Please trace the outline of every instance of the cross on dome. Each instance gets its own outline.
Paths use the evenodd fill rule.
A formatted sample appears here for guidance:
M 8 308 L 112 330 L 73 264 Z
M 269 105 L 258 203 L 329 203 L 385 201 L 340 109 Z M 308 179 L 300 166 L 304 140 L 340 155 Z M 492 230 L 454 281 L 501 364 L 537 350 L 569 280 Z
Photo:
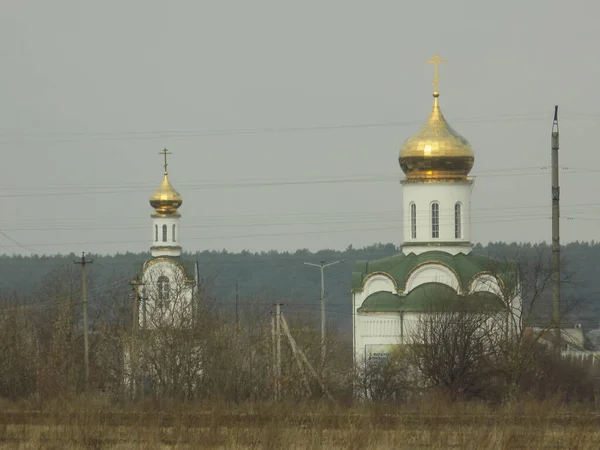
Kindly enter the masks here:
M 167 168 L 168 166 L 167 159 L 167 155 L 173 154 L 170 152 L 165 148 L 158 154 L 164 155 L 164 173 L 165 175 L 168 174 Z
M 439 55 L 435 54 L 433 58 L 433 59 L 427 61 L 427 63 L 432 64 L 433 64 L 434 68 L 434 75 L 433 84 L 432 82 L 434 89 L 434 96 L 439 95 L 438 86 L 439 79 L 438 72 L 438 68 L 439 64 L 448 62 L 446 61 L 448 60 L 440 60 Z

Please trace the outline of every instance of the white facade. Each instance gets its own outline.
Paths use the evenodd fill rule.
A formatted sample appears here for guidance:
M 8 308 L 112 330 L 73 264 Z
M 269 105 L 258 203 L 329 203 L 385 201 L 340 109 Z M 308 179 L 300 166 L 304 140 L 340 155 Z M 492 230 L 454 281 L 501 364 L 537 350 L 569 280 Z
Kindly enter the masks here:
M 198 280 L 188 278 L 184 268 L 175 260 L 165 257 L 158 257 L 147 262 L 143 268 L 141 280 L 139 315 L 139 329 L 153 329 L 158 327 L 167 326 L 176 328 L 191 327 L 193 323 L 195 290 Z
M 462 253 L 468 254 L 472 249 L 470 240 L 471 196 L 473 184 L 472 179 L 439 182 L 425 181 L 422 182 L 403 181 L 404 241 L 403 250 L 405 254 L 413 253 L 418 254 L 443 246 L 443 251 L 453 254 Z
M 170 215 L 152 214 L 152 240 L 153 244 L 151 248 L 151 253 L 153 257 L 168 256 L 180 256 L 182 251 L 179 241 L 180 219 L 180 214 Z
M 514 290 L 514 298 L 504 299 L 509 292 L 504 292 L 496 277 L 486 273 L 478 274 L 469 281 L 468 288 L 464 292 L 460 287 L 459 280 L 451 269 L 441 264 L 432 262 L 416 268 L 406 277 L 405 286 L 398 286 L 396 281 L 389 275 L 382 273 L 375 273 L 366 277 L 363 282 L 362 289 L 355 290 L 352 295 L 353 327 L 355 364 L 362 364 L 379 355 L 390 353 L 394 346 L 410 343 L 418 326 L 421 316 L 429 313 L 414 311 L 366 313 L 357 312 L 370 295 L 379 292 L 387 292 L 404 297 L 411 293 L 414 289 L 426 283 L 439 283 L 450 287 L 460 295 L 472 294 L 478 292 L 489 292 L 498 295 L 506 305 L 506 309 L 498 314 L 498 323 L 507 324 L 513 330 L 519 325 L 518 318 L 520 314 L 521 302 L 518 289 Z

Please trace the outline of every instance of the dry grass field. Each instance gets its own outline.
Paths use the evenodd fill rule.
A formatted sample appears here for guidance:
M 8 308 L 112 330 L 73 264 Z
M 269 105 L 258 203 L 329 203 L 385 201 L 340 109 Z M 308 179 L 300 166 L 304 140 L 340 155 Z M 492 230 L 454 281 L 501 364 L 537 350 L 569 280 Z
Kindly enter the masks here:
M 156 405 L 141 405 L 119 408 L 91 401 L 51 405 L 35 411 L 22 405 L 4 405 L 0 418 L 0 449 L 209 449 L 514 449 L 600 449 L 600 417 L 591 406 L 563 406 L 554 402 L 527 402 L 496 408 L 476 403 L 450 404 L 434 401 L 401 407 L 371 406 L 336 407 L 320 404 L 255 404 L 232 407 L 217 404 L 208 406 Z

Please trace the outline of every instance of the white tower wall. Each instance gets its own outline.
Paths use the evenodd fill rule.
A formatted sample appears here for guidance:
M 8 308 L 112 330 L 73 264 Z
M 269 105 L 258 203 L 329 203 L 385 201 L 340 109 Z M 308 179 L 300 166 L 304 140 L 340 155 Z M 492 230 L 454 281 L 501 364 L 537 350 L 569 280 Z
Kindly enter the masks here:
M 167 256 L 180 256 L 182 251 L 179 241 L 180 219 L 180 215 L 163 216 L 158 214 L 152 214 L 152 240 L 153 244 L 151 248 L 152 257 Z
M 471 193 L 474 181 L 468 179 L 455 181 L 431 182 L 403 182 L 404 237 L 403 250 L 405 254 L 413 253 L 417 254 L 433 250 L 437 247 L 444 251 L 452 254 L 463 253 L 468 254 L 472 249 L 470 238 L 471 206 Z M 431 207 L 435 203 L 439 204 L 438 221 L 439 229 L 436 237 L 433 232 L 435 219 Z M 457 215 L 455 210 L 457 203 L 460 208 L 458 227 L 455 219 Z M 415 212 L 415 220 L 412 219 Z

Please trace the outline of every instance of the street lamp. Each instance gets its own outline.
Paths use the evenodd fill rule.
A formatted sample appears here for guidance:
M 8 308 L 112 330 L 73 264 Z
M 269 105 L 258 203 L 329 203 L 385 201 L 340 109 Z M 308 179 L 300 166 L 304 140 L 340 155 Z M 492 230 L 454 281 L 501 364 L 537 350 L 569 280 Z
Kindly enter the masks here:
M 326 320 L 325 299 L 324 269 L 326 267 L 340 263 L 345 260 L 339 260 L 329 263 L 325 263 L 325 261 L 322 261 L 318 264 L 304 262 L 305 265 L 314 266 L 320 268 L 321 278 L 321 294 L 320 298 L 321 306 L 321 363 L 323 368 L 325 361 L 326 346 L 325 343 Z

